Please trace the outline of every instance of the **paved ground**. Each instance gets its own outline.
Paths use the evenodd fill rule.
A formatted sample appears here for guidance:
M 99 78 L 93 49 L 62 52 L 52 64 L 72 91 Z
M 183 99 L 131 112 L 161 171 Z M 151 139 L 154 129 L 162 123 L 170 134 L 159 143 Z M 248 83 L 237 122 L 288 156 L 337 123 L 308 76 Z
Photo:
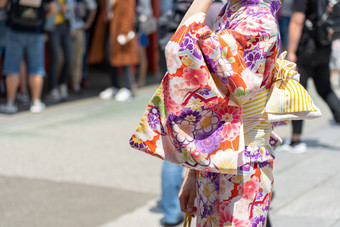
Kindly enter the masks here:
M 160 214 L 157 205 L 160 195 L 160 179 L 161 161 L 130 148 L 128 142 L 131 133 L 135 128 L 155 87 L 150 86 L 138 91 L 136 98 L 128 103 L 118 103 L 114 101 L 103 101 L 96 97 L 66 103 L 49 107 L 44 113 L 37 115 L 24 111 L 12 116 L 0 115 L 0 227 L 128 227 L 132 226 L 147 227 L 159 226 Z M 324 113 L 323 118 L 306 123 L 304 139 L 309 144 L 309 151 L 301 156 L 287 153 L 278 153 L 275 164 L 275 195 L 271 210 L 271 219 L 274 227 L 340 227 L 340 127 L 332 124 L 329 110 L 312 89 L 311 94 Z M 283 127 L 276 131 L 283 137 L 289 137 L 290 127 Z

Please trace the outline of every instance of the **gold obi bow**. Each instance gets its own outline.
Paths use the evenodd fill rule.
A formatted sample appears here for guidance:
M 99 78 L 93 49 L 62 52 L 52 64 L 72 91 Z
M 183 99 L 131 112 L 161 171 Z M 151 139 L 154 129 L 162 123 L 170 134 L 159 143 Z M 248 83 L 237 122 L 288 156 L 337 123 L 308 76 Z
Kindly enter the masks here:
M 274 81 L 270 88 L 270 89 L 266 105 L 266 111 L 269 122 L 274 122 L 287 120 L 291 120 L 312 119 L 321 117 L 321 112 L 319 108 L 314 104 L 312 99 L 308 93 L 305 89 L 299 82 L 300 78 L 300 74 L 296 70 L 296 64 L 284 59 L 288 53 L 285 50 L 279 57 L 276 61 L 274 70 L 273 71 L 273 77 Z

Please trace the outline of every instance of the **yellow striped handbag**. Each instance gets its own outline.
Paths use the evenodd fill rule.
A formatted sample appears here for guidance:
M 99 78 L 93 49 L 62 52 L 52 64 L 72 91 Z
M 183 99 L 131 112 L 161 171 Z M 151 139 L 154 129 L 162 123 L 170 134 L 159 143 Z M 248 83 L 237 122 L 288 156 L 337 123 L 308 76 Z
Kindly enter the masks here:
M 275 66 L 273 73 L 274 82 L 271 86 L 268 97 L 266 105 L 266 109 L 268 121 L 273 122 L 288 120 L 313 119 L 316 118 L 321 117 L 321 112 L 319 108 L 315 105 L 312 99 L 308 93 L 305 89 L 299 82 L 300 75 L 298 73 L 295 69 L 297 65 L 284 59 L 287 53 L 285 50 L 280 56 L 277 60 Z

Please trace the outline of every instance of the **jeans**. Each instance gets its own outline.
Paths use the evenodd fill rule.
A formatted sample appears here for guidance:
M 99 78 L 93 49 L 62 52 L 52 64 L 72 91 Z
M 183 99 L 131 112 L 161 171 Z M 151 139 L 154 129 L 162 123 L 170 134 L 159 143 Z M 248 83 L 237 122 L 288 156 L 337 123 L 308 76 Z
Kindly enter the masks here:
M 67 22 L 60 24 L 56 25 L 55 30 L 48 32 L 48 42 L 47 44 L 49 52 L 50 62 L 48 72 L 48 81 L 49 89 L 53 89 L 57 87 L 58 68 L 60 60 L 59 55 L 60 47 L 62 47 L 64 58 L 64 63 L 61 74 L 59 78 L 59 82 L 58 84 L 62 84 L 67 83 L 70 76 L 71 71 L 72 57 L 72 41 L 70 28 L 69 24 Z
M 43 37 L 41 33 L 37 33 L 21 32 L 13 30 L 9 28 L 7 31 L 6 42 L 6 50 L 5 54 L 3 74 L 18 74 L 20 71 L 20 65 L 23 58 L 25 56 L 28 74 L 37 74 L 43 76 L 45 75 L 44 62 L 44 44 Z
M 282 47 L 285 48 L 287 47 L 288 43 L 288 33 L 289 25 L 291 17 L 285 16 L 284 16 L 279 20 L 280 34 L 282 43 Z
M 162 212 L 164 216 L 163 221 L 164 223 L 171 224 L 177 223 L 182 217 L 178 196 L 179 191 L 182 183 L 182 177 L 183 167 L 170 163 L 165 161 L 163 165 L 162 172 L 162 193 L 161 202 Z

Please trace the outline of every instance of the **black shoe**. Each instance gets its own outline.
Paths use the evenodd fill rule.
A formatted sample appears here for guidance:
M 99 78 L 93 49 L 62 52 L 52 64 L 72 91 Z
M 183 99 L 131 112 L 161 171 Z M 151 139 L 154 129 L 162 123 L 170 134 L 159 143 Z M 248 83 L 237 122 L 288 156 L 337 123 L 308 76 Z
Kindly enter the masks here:
M 161 221 L 162 226 L 167 227 L 172 227 L 176 226 L 180 224 L 184 221 L 184 217 L 182 217 L 175 223 L 169 223 L 163 222 L 163 218 Z

